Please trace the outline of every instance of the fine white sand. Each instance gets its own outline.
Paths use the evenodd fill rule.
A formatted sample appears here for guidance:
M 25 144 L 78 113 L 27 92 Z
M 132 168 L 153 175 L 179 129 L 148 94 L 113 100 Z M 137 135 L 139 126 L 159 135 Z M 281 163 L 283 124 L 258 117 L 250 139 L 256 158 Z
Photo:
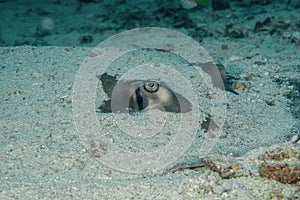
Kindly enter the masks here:
M 187 177 L 183 174 L 170 174 L 156 177 L 123 173 L 106 167 L 102 164 L 86 150 L 80 139 L 73 122 L 71 106 L 72 88 L 78 68 L 90 49 L 86 48 L 44 47 L 1 48 L 1 61 L 2 65 L 1 74 L 1 146 L 2 198 L 24 197 L 28 198 L 35 197 L 41 198 L 60 197 L 91 197 L 100 196 L 125 197 L 150 198 L 155 197 L 159 198 L 186 195 L 189 190 L 197 185 L 191 186 L 190 180 L 196 180 L 204 175 L 194 173 Z M 268 65 L 261 67 L 252 64 L 254 59 L 245 59 L 245 53 L 249 47 L 245 43 L 241 50 L 236 50 L 236 43 L 227 43 L 229 47 L 233 49 L 230 54 L 225 52 L 221 54 L 223 58 L 234 56 L 240 57 L 239 61 L 227 59 L 223 61 L 225 66 L 231 66 L 228 71 L 234 71 L 237 67 L 241 72 L 241 77 L 247 74 L 253 74 L 254 78 L 251 81 L 252 88 L 244 91 L 238 91 L 241 95 L 235 95 L 227 92 L 228 104 L 225 126 L 226 136 L 219 140 L 212 152 L 223 155 L 239 156 L 253 149 L 288 141 L 291 127 L 295 122 L 289 111 L 286 98 L 282 97 L 287 88 L 280 88 L 270 80 L 272 76 L 280 74 L 284 67 L 292 65 L 290 60 L 280 61 L 281 65 L 275 64 L 279 59 L 272 54 L 256 56 L 259 57 L 268 56 Z M 217 52 L 222 43 L 210 41 L 207 47 L 213 54 Z M 199 141 L 195 140 L 195 144 L 189 150 L 190 154 L 198 155 L 197 145 L 201 144 L 201 136 Z M 107 125 L 111 117 L 105 117 L 106 114 L 98 113 Z M 123 138 L 122 145 L 132 145 L 129 140 Z M 275 106 L 266 105 L 266 100 L 274 100 Z M 245 177 L 236 182 L 230 180 L 231 184 L 237 185 L 247 177 Z M 255 54 L 263 49 L 254 49 L 247 54 Z M 206 174 L 204 179 L 209 178 L 210 174 Z M 146 142 L 147 148 L 153 148 Z M 142 148 L 144 143 L 139 143 L 139 144 Z M 121 196 L 121 191 L 125 192 Z

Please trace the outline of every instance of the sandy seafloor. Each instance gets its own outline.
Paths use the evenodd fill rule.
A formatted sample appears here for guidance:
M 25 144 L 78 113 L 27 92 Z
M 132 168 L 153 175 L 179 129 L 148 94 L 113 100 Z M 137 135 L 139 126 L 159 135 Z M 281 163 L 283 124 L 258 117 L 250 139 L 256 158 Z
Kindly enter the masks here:
M 172 3 L 131 1 L 126 4 L 122 1 L 84 3 L 75 1 L 54 1 L 50 4 L 40 3 L 25 3 L 15 4 L 19 1 L 0 1 L 1 30 L 0 41 L 2 46 L 0 50 L 0 174 L 0 199 L 261 199 L 300 198 L 299 178 L 299 143 L 292 143 L 290 138 L 295 138 L 300 129 L 299 101 L 300 53 L 300 10 L 297 1 L 280 2 L 276 1 L 244 1 L 240 2 L 230 1 L 231 7 L 225 10 L 213 11 L 210 6 L 185 10 L 178 3 Z M 237 170 L 235 175 L 227 177 L 212 166 L 206 166 L 197 170 L 188 169 L 174 173 L 164 169 L 156 174 L 135 174 L 122 172 L 105 166 L 99 160 L 83 143 L 73 121 L 72 108 L 73 88 L 77 73 L 85 58 L 89 56 L 94 47 L 105 39 L 124 30 L 147 26 L 153 26 L 169 28 L 182 32 L 198 40 L 215 61 L 223 64 L 230 75 L 236 78 L 233 82 L 245 84 L 245 88 L 235 89 L 239 95 L 227 92 L 226 116 L 223 133 L 213 149 L 206 158 L 216 163 L 220 168 L 236 164 L 233 170 Z M 133 140 L 118 130 L 111 114 L 97 113 L 98 120 L 108 130 L 114 130 L 113 141 L 126 150 L 141 152 L 161 147 L 168 143 L 173 134 L 174 124 L 178 123 L 178 114 L 169 114 L 172 121 L 166 124 L 161 133 L 152 138 Z M 113 74 L 125 73 L 129 64 L 153 62 L 171 63 L 189 77 L 191 72 L 185 63 L 163 52 L 148 51 L 134 53 L 116 62 L 109 72 Z M 264 178 L 259 170 L 261 165 L 266 163 L 272 165 L 287 165 L 298 169 L 296 181 L 289 183 L 282 183 L 273 179 Z M 169 167 L 188 162 L 190 157 L 196 158 L 205 133 L 199 129 L 194 142 L 181 158 L 173 162 Z M 259 158 L 268 152 L 279 150 L 297 154 L 281 160 L 264 160 Z M 99 86 L 95 100 L 104 99 L 105 95 Z M 203 98 L 201 91 L 206 89 L 200 86 L 195 89 L 199 98 Z M 183 89 L 177 92 L 188 96 Z M 199 122 L 203 120 L 199 114 Z M 204 108 L 207 104 L 201 102 Z

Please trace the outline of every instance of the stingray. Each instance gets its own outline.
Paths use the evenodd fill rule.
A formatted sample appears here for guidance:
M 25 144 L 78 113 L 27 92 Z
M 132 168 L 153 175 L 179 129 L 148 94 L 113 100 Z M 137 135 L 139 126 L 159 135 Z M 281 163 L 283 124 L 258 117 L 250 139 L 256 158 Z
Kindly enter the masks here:
M 153 109 L 157 109 L 168 112 L 181 113 L 186 113 L 191 111 L 192 105 L 184 96 L 175 92 L 163 82 L 151 80 L 118 81 L 116 76 L 112 76 L 104 73 L 99 78 L 102 83 L 103 91 L 108 95 L 108 100 L 103 101 L 99 109 L 100 111 L 105 113 L 118 112 L 138 112 Z M 230 79 L 233 79 L 226 72 L 224 66 L 220 64 L 215 65 L 214 63 L 207 63 L 200 66 L 211 78 L 214 86 L 226 91 L 239 94 L 232 89 Z M 187 169 L 198 169 L 206 165 L 198 159 L 194 163 L 181 163 L 166 171 L 165 173 L 169 172 L 173 173 Z M 205 132 L 212 130 L 219 129 L 218 125 L 217 125 L 209 114 L 201 124 L 201 129 Z
M 186 113 L 191 111 L 191 103 L 183 96 L 175 92 L 165 83 L 152 80 L 144 80 L 122 81 L 118 82 L 117 77 L 104 73 L 99 78 L 102 83 L 103 90 L 108 95 L 108 100 L 103 101 L 101 106 L 99 108 L 100 112 L 106 113 L 115 112 L 129 112 L 129 113 L 142 111 L 152 109 L 157 109 L 168 112 L 181 113 Z M 232 89 L 230 80 L 232 77 L 228 76 L 223 65 L 219 64 L 215 65 L 214 63 L 207 63 L 200 66 L 211 78 L 213 85 L 223 90 L 237 94 L 239 94 Z

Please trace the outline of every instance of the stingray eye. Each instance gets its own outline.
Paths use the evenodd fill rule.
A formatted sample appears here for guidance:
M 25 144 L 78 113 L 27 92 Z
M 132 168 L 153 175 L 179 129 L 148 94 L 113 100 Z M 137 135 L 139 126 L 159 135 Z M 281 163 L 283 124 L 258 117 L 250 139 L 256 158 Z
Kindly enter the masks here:
M 150 82 L 148 82 L 144 84 L 144 89 L 149 92 L 152 93 L 158 91 L 159 87 L 159 83 L 152 81 Z

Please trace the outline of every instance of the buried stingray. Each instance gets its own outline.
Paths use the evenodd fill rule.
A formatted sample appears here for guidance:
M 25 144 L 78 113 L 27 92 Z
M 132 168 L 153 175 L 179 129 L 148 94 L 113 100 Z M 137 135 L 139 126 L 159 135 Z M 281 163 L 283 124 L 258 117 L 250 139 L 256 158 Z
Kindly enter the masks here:
M 186 98 L 170 89 L 165 83 L 148 80 L 138 80 L 123 82 L 118 82 L 116 76 L 112 76 L 105 73 L 100 76 L 100 80 L 104 91 L 107 95 L 109 99 L 104 101 L 99 108 L 100 112 L 108 113 L 111 112 L 136 112 L 153 109 L 157 109 L 168 112 L 183 113 L 190 112 L 192 105 Z M 215 87 L 237 94 L 232 88 L 226 72 L 224 66 L 220 64 L 215 65 L 214 63 L 207 63 L 200 66 L 212 79 L 212 82 Z
M 116 76 L 112 76 L 105 73 L 99 78 L 102 83 L 103 90 L 107 95 L 109 99 L 104 101 L 99 108 L 100 112 L 108 113 L 111 112 L 136 112 L 153 109 L 157 109 L 168 112 L 181 113 L 186 113 L 191 111 L 192 105 L 186 98 L 170 89 L 165 83 L 148 80 L 138 80 L 123 82 L 122 81 L 118 82 Z M 212 79 L 213 85 L 223 90 L 238 94 L 230 87 L 230 76 L 227 76 L 225 69 L 221 64 L 217 65 L 211 63 L 207 63 L 200 66 Z M 186 162 L 180 163 L 166 170 L 163 174 L 176 172 L 188 169 L 195 170 L 206 165 L 197 158 L 191 162 Z M 205 132 L 212 130 L 219 129 L 219 127 L 214 121 L 210 115 L 201 123 L 201 129 Z
M 112 112 L 136 112 L 153 109 L 158 109 L 162 111 L 180 113 L 186 113 L 191 111 L 192 105 L 186 98 L 179 94 L 171 90 L 165 83 L 156 81 L 147 80 L 145 81 L 141 80 L 137 80 L 125 82 L 118 82 L 115 76 L 108 75 L 106 72 L 100 78 L 103 88 L 104 92 L 108 95 L 109 99 L 103 102 L 101 106 L 99 107 L 100 111 L 105 113 Z

